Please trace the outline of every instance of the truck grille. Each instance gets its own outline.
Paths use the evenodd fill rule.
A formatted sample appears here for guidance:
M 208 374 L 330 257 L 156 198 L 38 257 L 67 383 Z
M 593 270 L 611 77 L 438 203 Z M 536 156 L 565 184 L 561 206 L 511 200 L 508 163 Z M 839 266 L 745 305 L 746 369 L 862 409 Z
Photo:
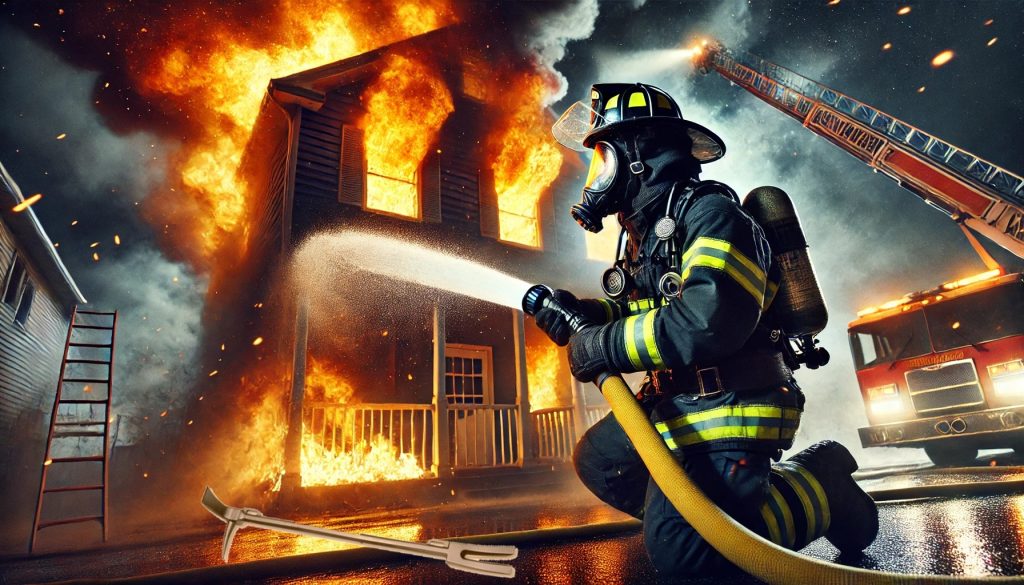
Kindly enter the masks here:
M 953 409 L 964 409 L 983 404 L 984 400 L 973 360 L 966 359 L 908 371 L 905 375 L 915 409 L 919 413 L 924 414 Z

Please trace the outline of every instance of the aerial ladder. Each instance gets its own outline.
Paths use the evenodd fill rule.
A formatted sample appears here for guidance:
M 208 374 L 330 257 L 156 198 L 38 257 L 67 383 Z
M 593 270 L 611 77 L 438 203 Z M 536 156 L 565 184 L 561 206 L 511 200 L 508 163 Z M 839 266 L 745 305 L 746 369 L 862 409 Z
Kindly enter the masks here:
M 1018 175 L 845 94 L 757 56 L 729 50 L 716 42 L 709 42 L 690 52 L 700 73 L 714 71 L 893 180 L 956 221 L 989 271 L 946 283 L 859 311 L 848 329 L 852 357 L 870 426 L 859 429 L 862 446 L 921 447 L 936 465 L 958 465 L 974 463 L 978 449 L 1011 447 L 1024 451 L 1024 310 L 1024 274 L 1008 274 L 971 233 L 971 229 L 1017 256 L 1024 259 L 1024 180 Z
M 874 107 L 762 58 L 745 52 L 733 52 L 716 42 L 710 42 L 695 51 L 695 65 L 702 74 L 713 71 L 799 122 L 810 131 L 823 137 L 854 156 L 943 212 L 963 226 L 967 226 L 1019 257 L 1024 258 L 1024 178 L 946 142 Z M 965 229 L 971 243 L 990 267 L 991 259 Z

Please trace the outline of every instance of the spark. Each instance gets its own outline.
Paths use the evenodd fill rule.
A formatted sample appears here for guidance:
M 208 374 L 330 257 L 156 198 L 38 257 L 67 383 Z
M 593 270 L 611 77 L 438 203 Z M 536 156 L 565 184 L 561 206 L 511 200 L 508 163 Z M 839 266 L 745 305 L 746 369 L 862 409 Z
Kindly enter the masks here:
M 381 334 L 383 338 L 384 337 L 386 337 L 390 334 L 389 333 L 387 330 L 383 330 Z
M 56 136 L 56 140 L 63 140 L 67 135 L 66 133 L 62 133 Z
M 261 345 L 264 341 L 262 337 L 256 337 L 252 342 L 252 346 L 257 346 Z
M 932 67 L 938 68 L 944 65 L 952 60 L 955 54 L 952 50 L 947 49 L 941 52 L 934 57 L 931 62 Z
M 36 193 L 28 198 L 23 200 L 11 209 L 15 212 L 21 212 L 27 209 L 34 204 L 39 201 L 42 197 L 42 193 Z
M 991 19 L 987 19 L 984 23 L 984 26 L 989 26 L 993 24 L 994 20 L 994 19 L 989 18 Z
M 826 4 L 829 6 L 834 6 L 839 4 L 841 0 L 831 0 Z
M 160 417 L 167 417 L 165 416 L 169 413 L 167 412 L 169 411 L 165 410 L 161 412 Z
M 187 421 L 187 425 L 190 426 L 193 424 L 193 419 L 192 421 L 191 419 Z
M 115 234 L 113 238 L 115 245 L 119 245 L 121 244 L 121 240 L 118 234 Z
M 144 472 L 143 475 L 144 478 L 148 478 L 149 476 L 148 472 Z
M 221 344 L 220 346 L 220 350 L 223 351 L 225 351 L 225 344 Z
M 887 51 L 891 49 L 892 47 L 893 46 L 891 42 L 887 42 L 881 46 L 883 51 Z
M 52 464 L 52 459 L 48 459 L 44 462 L 43 466 L 48 466 Z
M 217 375 L 219 372 L 219 370 L 212 370 L 208 375 L 209 377 L 213 377 Z
M 987 42 L 987 46 L 991 47 L 992 46 L 997 43 L 998 37 L 994 37 Z
M 408 375 L 407 373 L 407 379 L 411 381 L 412 379 L 413 381 L 413 376 L 410 372 Z
M 953 323 L 951 327 L 955 330 L 955 329 L 959 329 L 960 325 L 960 323 L 961 322 L 957 321 Z
M 94 252 L 92 255 L 93 260 L 96 262 L 98 262 L 100 258 L 99 254 Z
M 917 89 L 917 93 L 922 93 L 925 91 L 926 87 L 927 86 L 921 86 Z
M 897 11 L 897 15 L 898 15 L 902 16 L 910 13 L 911 11 L 911 7 L 909 6 L 903 6 Z
M 72 221 L 70 225 L 73 226 L 77 225 L 79 223 L 77 219 L 76 219 Z
M 100 244 L 100 242 L 93 242 L 90 246 L 90 248 L 95 248 L 99 246 Z

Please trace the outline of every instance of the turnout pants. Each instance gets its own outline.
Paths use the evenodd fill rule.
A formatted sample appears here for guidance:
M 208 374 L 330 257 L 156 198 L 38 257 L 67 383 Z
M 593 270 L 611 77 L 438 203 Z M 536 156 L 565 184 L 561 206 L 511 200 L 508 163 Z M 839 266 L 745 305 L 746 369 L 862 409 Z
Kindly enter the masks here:
M 587 430 L 574 451 L 574 462 L 578 476 L 587 488 L 606 503 L 643 521 L 643 536 L 648 555 L 661 577 L 707 576 L 709 572 L 733 570 L 732 565 L 703 539 L 678 512 L 651 477 L 634 447 L 612 413 Z M 802 513 L 815 514 L 810 504 L 802 505 L 782 474 L 773 471 L 771 457 L 761 452 L 738 450 L 722 450 L 685 456 L 684 467 L 690 478 L 720 507 L 738 521 L 759 534 L 790 548 L 798 548 L 820 535 L 821 523 L 814 531 L 803 530 L 802 521 L 814 522 Z

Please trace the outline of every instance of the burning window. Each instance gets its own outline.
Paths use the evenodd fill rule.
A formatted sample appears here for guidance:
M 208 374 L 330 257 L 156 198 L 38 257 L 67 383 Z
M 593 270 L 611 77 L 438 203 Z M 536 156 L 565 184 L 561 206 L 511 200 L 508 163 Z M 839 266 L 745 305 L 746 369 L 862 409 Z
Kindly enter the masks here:
M 412 218 L 420 218 L 422 213 L 417 182 L 417 171 L 442 125 L 454 108 L 452 97 L 446 85 L 433 66 L 421 61 L 397 55 L 389 55 L 384 61 L 382 72 L 366 91 L 363 97 L 366 113 L 359 124 L 363 131 L 366 168 L 365 208 Z

